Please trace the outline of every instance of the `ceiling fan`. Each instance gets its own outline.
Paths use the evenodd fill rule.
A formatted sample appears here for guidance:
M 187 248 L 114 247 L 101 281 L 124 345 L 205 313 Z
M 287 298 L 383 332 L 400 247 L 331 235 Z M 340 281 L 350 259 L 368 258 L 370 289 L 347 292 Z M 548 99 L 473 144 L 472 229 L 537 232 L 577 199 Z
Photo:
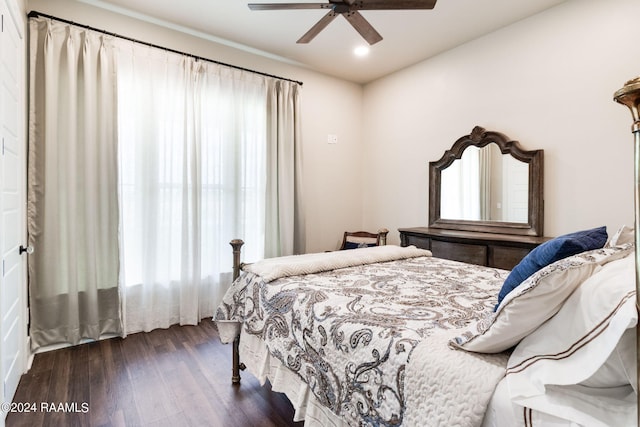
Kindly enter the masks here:
M 437 0 L 329 0 L 329 3 L 250 3 L 248 5 L 251 10 L 272 10 L 295 9 L 329 9 L 328 13 L 322 18 L 306 33 L 296 43 L 308 43 L 316 36 L 338 15 L 342 15 L 358 32 L 368 43 L 372 45 L 382 40 L 382 37 L 364 17 L 360 14 L 359 10 L 392 10 L 415 9 L 433 9 Z

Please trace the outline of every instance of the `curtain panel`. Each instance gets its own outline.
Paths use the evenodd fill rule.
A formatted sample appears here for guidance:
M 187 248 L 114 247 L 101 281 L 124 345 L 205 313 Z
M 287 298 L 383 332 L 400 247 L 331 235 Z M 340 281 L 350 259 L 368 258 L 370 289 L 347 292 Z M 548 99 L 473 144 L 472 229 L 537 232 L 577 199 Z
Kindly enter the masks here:
M 274 78 L 113 37 L 109 37 L 46 19 L 32 19 L 32 123 L 29 186 L 30 241 L 37 251 L 30 264 L 33 318 L 45 318 L 48 330 L 66 328 L 73 311 L 99 313 L 103 298 L 118 327 L 100 328 L 93 334 L 78 333 L 78 337 L 96 338 L 100 333 L 113 332 L 121 335 L 179 324 L 195 324 L 201 319 L 212 315 L 231 281 L 232 254 L 228 242 L 235 237 L 246 240 L 245 259 L 251 260 L 303 252 L 305 241 L 301 188 L 300 85 Z M 97 305 L 87 309 L 78 300 L 78 287 L 97 293 Z M 58 341 L 49 331 L 39 344 Z M 102 296 L 104 284 L 109 282 L 110 295 Z M 61 336 L 61 341 L 78 342 Z
M 28 220 L 29 242 L 35 249 L 29 260 L 30 333 L 33 347 L 56 343 L 78 343 L 83 339 L 97 339 L 103 334 L 122 334 L 118 281 L 119 269 L 118 237 L 119 217 L 118 199 L 116 90 L 114 49 L 111 38 L 52 21 L 31 19 L 30 24 L 30 89 L 28 173 Z
M 267 258 L 305 253 L 305 242 L 304 201 L 302 191 L 302 168 L 300 108 L 300 86 L 292 82 L 271 79 L 267 84 L 267 162 L 266 233 L 264 253 Z
M 266 185 L 266 84 L 263 76 L 136 44 L 124 43 L 119 47 L 119 124 L 122 212 L 122 256 L 126 333 L 146 331 L 175 324 L 195 324 L 204 317 L 212 316 L 230 282 L 231 254 L 229 240 L 239 236 L 251 243 L 246 254 L 251 260 L 264 258 Z

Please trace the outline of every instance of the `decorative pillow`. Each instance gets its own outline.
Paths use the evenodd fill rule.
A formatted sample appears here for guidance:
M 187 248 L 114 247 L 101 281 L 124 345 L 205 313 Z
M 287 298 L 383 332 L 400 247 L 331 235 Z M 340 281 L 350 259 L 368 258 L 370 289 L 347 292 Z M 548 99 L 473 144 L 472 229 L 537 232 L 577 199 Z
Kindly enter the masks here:
M 520 342 L 509 359 L 506 375 L 512 401 L 517 404 L 558 416 L 580 425 L 635 425 L 636 396 L 631 385 L 636 386 L 635 329 L 638 319 L 635 303 L 636 298 L 635 279 L 635 257 L 631 255 L 609 263 L 588 279 L 570 296 L 557 314 L 534 332 Z M 617 393 L 622 393 L 624 398 L 611 399 Z M 612 363 L 616 357 L 619 361 Z
M 628 227 L 625 225 L 621 226 L 616 232 L 609 240 L 605 246 L 617 246 L 629 243 L 633 243 L 635 241 L 635 237 L 634 228 Z
M 596 228 L 572 233 L 557 237 L 542 244 L 534 249 L 515 266 L 505 281 L 498 295 L 498 305 L 501 303 L 505 296 L 519 285 L 530 276 L 542 268 L 556 261 L 585 251 L 602 248 L 607 241 L 607 237 L 606 226 Z M 495 310 L 499 307 L 496 305 Z
M 354 249 L 368 247 L 372 247 L 377 246 L 376 243 L 355 242 L 346 241 L 345 244 L 344 249 Z
M 579 285 L 603 265 L 626 256 L 633 252 L 633 243 L 621 246 L 598 249 L 581 253 L 558 261 L 537 271 L 513 291 L 508 294 L 495 312 L 490 311 L 483 313 L 483 317 L 468 331 L 450 343 L 455 347 L 473 352 L 496 353 L 510 349 L 559 311 L 563 303 Z

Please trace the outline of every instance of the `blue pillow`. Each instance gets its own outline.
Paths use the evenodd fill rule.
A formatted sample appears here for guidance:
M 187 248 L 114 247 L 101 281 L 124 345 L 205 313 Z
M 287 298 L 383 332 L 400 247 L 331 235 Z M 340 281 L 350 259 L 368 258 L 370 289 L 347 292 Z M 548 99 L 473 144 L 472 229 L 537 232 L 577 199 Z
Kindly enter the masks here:
M 496 311 L 499 305 L 507 294 L 513 290 L 531 275 L 546 266 L 561 259 L 586 251 L 602 248 L 606 242 L 608 238 L 606 226 L 596 228 L 572 233 L 557 237 L 542 244 L 535 248 L 515 266 L 505 281 L 498 295 L 498 303 L 493 310 Z
M 369 247 L 377 246 L 377 244 L 375 243 L 364 243 L 352 242 L 346 241 L 345 244 L 344 249 L 353 249 Z

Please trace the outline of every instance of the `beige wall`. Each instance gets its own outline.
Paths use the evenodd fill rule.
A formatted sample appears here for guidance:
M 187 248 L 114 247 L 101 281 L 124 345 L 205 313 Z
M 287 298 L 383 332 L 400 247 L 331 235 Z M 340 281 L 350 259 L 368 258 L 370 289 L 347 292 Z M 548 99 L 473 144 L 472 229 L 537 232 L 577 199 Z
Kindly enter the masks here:
M 361 174 L 361 116 L 362 86 L 322 75 L 306 69 L 236 49 L 159 26 L 129 18 L 73 0 L 28 0 L 29 9 L 152 43 L 231 64 L 304 82 L 302 94 L 302 124 L 304 168 L 304 183 L 307 217 L 307 251 L 313 252 L 335 249 L 341 241 L 343 230 L 360 228 L 362 219 Z M 336 134 L 339 139 L 336 145 L 327 144 L 327 134 Z
M 637 0 L 574 0 L 367 85 L 364 90 L 363 137 L 367 162 L 380 164 L 379 170 L 365 169 L 364 225 L 370 229 L 383 225 L 390 229 L 390 243 L 399 242 L 397 227 L 426 226 L 428 214 L 428 162 L 439 159 L 458 137 L 468 134 L 475 125 L 502 132 L 521 143 L 524 149 L 545 149 L 545 234 L 553 236 L 583 228 L 607 225 L 611 234 L 621 224 L 633 225 L 633 139 L 630 132 L 631 116 L 627 108 L 614 103 L 611 95 L 628 80 L 640 74 L 640 56 L 638 52 L 640 4 Z

